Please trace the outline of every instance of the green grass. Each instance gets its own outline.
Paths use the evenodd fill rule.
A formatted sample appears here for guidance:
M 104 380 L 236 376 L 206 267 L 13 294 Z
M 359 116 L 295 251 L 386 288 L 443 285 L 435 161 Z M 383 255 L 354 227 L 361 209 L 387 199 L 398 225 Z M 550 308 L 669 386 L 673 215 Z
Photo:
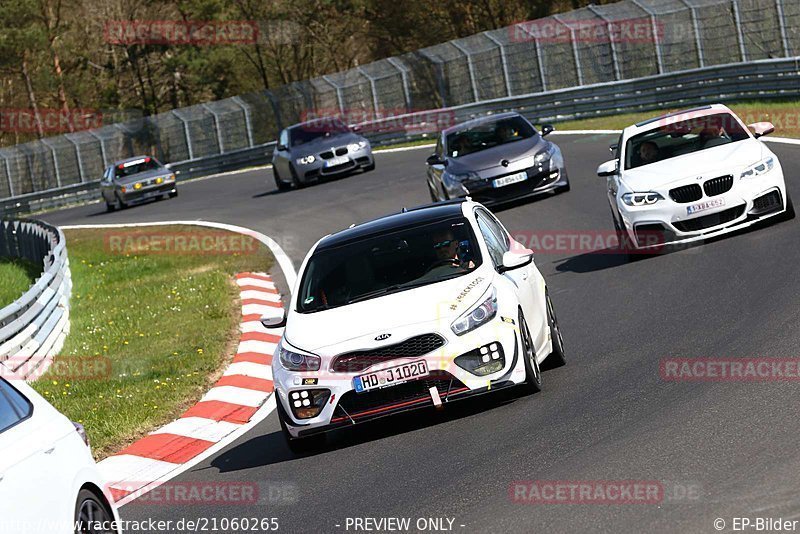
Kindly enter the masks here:
M 274 260 L 268 250 L 257 242 L 252 254 L 175 254 L 139 252 L 111 252 L 108 235 L 138 236 L 178 232 L 192 234 L 236 235 L 225 232 L 192 227 L 165 226 L 132 230 L 73 230 L 65 231 L 74 286 L 71 301 L 71 330 L 64 347 L 50 371 L 34 383 L 34 387 L 69 418 L 85 425 L 97 459 L 117 451 L 148 432 L 174 419 L 201 397 L 218 377 L 235 350 L 241 313 L 234 274 L 246 271 L 268 271 Z
M 758 102 L 752 102 L 730 103 L 726 104 L 748 124 L 761 121 L 772 121 L 776 128 L 773 135 L 779 137 L 800 138 L 800 102 L 794 101 L 774 101 Z M 682 108 L 623 114 L 596 118 L 566 121 L 555 123 L 556 127 L 559 131 L 576 130 L 619 130 L 646 119 L 651 118 L 673 111 L 678 111 Z
M 22 260 L 10 260 L 4 259 L 0 261 L 0 308 L 7 306 L 23 295 L 30 287 L 34 282 L 37 277 L 41 275 L 41 268 L 36 266 L 29 262 Z

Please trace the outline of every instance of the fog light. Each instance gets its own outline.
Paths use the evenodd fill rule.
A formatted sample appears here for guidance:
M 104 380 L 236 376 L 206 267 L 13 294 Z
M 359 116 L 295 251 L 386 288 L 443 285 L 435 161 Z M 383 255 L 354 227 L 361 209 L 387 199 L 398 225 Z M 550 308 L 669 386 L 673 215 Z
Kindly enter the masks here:
M 141 183 L 137 183 L 133 185 L 134 190 L 140 190 L 142 188 L 142 184 Z
M 292 391 L 289 395 L 292 412 L 296 419 L 307 419 L 315 417 L 319 414 L 330 396 L 330 391 L 327 389 L 312 389 L 308 390 L 300 390 Z
M 503 349 L 501 344 L 495 342 L 456 357 L 454 361 L 461 368 L 471 373 L 479 376 L 483 376 L 497 372 L 502 370 L 505 364 Z

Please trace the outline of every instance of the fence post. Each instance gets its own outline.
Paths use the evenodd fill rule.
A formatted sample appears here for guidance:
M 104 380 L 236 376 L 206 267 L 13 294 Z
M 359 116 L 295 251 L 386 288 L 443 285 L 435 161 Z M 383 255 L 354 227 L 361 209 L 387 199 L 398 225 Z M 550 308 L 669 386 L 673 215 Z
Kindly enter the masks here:
M 789 46 L 786 28 L 786 23 L 785 12 L 783 8 L 783 0 L 775 0 L 778 17 L 784 57 L 788 57 L 790 54 L 789 50 Z
M 188 127 L 188 123 L 177 113 L 177 110 L 171 110 L 170 112 L 176 116 L 183 124 L 185 138 L 186 140 L 189 160 L 194 160 L 194 152 L 192 140 L 190 134 Z
M 378 117 L 379 111 L 379 106 L 375 81 L 376 80 L 359 66 L 355 68 L 358 72 L 368 79 L 372 95 L 373 112 L 373 120 Z
M 345 112 L 344 111 L 344 107 L 343 98 L 341 92 L 341 88 L 330 79 L 328 75 L 323 75 L 322 79 L 326 82 L 332 87 L 333 87 L 336 92 L 340 115 L 344 116 Z
M 85 182 L 85 173 L 82 160 L 80 148 L 79 144 L 74 140 L 70 136 L 70 134 L 65 134 L 64 137 L 73 145 L 75 150 L 81 184 Z
M 250 112 L 249 108 L 239 95 L 232 97 L 232 101 L 236 103 L 243 111 L 245 119 L 246 130 L 248 138 L 248 143 L 249 147 L 253 147 L 254 145 Z
M 62 182 L 60 172 L 60 167 L 58 157 L 56 153 L 54 148 L 46 138 L 41 139 L 41 141 L 46 147 L 48 147 L 52 155 L 54 167 L 56 178 L 57 187 L 61 188 Z
M 404 95 L 405 100 L 406 104 L 406 111 L 410 111 L 412 103 L 411 104 L 410 90 L 408 84 L 408 79 L 406 70 L 402 64 L 394 57 L 391 57 L 386 60 L 397 69 L 400 73 L 403 85 Z
M 512 92 L 508 70 L 507 60 L 504 46 L 501 41 L 500 41 L 488 32 L 484 32 L 484 35 L 492 41 L 499 47 L 501 58 L 501 62 L 505 83 L 507 96 L 512 97 Z
M 657 22 L 656 20 L 655 13 L 647 7 L 641 4 L 639 0 L 632 0 L 633 3 L 645 12 L 649 16 L 654 39 L 654 43 L 657 61 L 658 73 L 661 74 L 664 72 L 663 61 Z
M 207 104 L 203 103 L 202 107 L 209 112 L 213 116 L 214 120 L 216 134 L 218 142 L 218 146 L 220 154 L 225 152 L 224 148 L 223 139 L 221 133 L 218 114 Z
M 10 197 L 14 197 L 15 195 L 14 185 L 12 177 L 9 163 L 8 158 L 4 155 L 2 155 L 3 160 L 6 171 Z
M 606 25 L 609 37 L 609 43 L 611 49 L 615 80 L 621 80 L 620 70 L 617 53 L 615 45 L 615 38 L 612 26 L 611 21 L 608 19 L 600 12 L 596 8 L 593 4 L 589 4 L 587 8 L 598 17 L 606 23 Z
M 688 0 L 681 0 L 689 9 L 694 29 L 696 46 L 698 59 L 698 64 L 699 68 L 704 68 L 704 54 L 702 48 L 702 42 L 700 37 L 700 33 L 699 26 L 694 6 L 689 3 Z
M 745 48 L 743 29 L 742 31 L 741 17 L 739 11 L 738 0 L 733 0 L 732 2 L 734 14 L 734 19 L 736 26 L 741 58 L 742 63 L 747 61 L 746 46 Z
M 450 41 L 451 44 L 458 50 L 466 56 L 470 81 L 472 87 L 473 99 L 474 102 L 478 102 L 479 98 L 473 63 L 471 54 L 461 45 L 460 45 L 455 41 Z
M 553 15 L 552 18 L 558 22 L 566 26 L 570 33 L 570 39 L 572 46 L 575 65 L 577 78 L 578 86 L 583 86 L 583 79 L 582 68 L 576 41 L 574 29 L 568 24 L 561 20 L 561 17 L 558 15 Z

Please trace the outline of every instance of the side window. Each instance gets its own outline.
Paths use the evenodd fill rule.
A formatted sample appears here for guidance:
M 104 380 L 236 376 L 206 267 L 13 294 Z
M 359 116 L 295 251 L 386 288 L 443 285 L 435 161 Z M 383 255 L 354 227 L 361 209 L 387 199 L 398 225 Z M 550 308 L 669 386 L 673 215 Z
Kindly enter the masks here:
M 288 148 L 289 144 L 289 140 L 288 129 L 285 129 L 281 131 L 279 139 L 279 144 L 283 145 L 283 146 Z
M 497 266 L 502 265 L 502 258 L 504 253 L 503 246 L 494 232 L 490 227 L 485 217 L 478 213 L 476 217 L 480 231 L 486 243 L 491 258 L 494 265 Z
M 25 419 L 32 413 L 32 406 L 28 400 L 24 397 L 4 379 L 0 379 L 0 432 L 4 431 Z
M 484 210 L 480 209 L 476 211 L 476 216 L 483 219 L 486 224 L 491 231 L 502 248 L 503 252 L 510 251 L 510 241 L 508 235 L 502 226 L 492 214 Z
M 621 155 L 623 144 L 622 145 L 623 140 L 623 136 L 621 134 L 620 136 L 617 143 L 617 148 L 616 148 L 614 157 L 618 160 L 618 167 L 621 167 Z

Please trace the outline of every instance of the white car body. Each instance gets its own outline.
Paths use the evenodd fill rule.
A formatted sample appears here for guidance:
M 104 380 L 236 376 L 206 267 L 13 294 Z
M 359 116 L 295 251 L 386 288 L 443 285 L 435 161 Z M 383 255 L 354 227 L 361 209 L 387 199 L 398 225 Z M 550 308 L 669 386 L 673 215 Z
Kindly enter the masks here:
M 89 448 L 71 421 L 59 412 L 22 380 L 16 377 L 0 363 L 0 420 L 5 428 L 0 431 L 0 531 L 40 534 L 71 534 L 75 532 L 76 510 L 81 489 L 89 489 L 107 507 L 116 522 L 114 532 L 119 532 L 119 517 L 113 503 L 113 499 L 93 459 Z M 13 398 L 19 412 L 12 409 L 9 398 Z
M 298 313 L 299 288 L 311 257 L 331 236 L 322 239 L 311 249 L 303 263 L 290 304 L 283 337 L 272 364 L 276 395 L 282 411 L 288 415 L 284 429 L 294 438 L 354 423 L 402 410 L 448 402 L 458 397 L 526 382 L 526 369 L 524 351 L 521 346 L 518 316 L 521 308 L 535 351 L 536 369 L 553 351 L 545 281 L 532 260 L 532 253 L 514 240 L 490 212 L 480 204 L 468 200 L 463 202 L 453 201 L 387 217 L 376 221 L 427 216 L 437 210 L 442 213 L 446 210 L 469 221 L 480 248 L 481 263 L 472 272 L 450 279 L 313 313 Z M 406 404 L 379 406 L 361 412 L 345 413 L 338 404 L 346 396 L 356 396 L 357 401 L 373 395 L 373 391 L 354 392 L 354 377 L 425 359 L 428 369 L 449 382 L 448 386 L 441 385 L 436 392 L 425 392 Z M 444 345 L 432 352 L 412 357 L 396 355 L 356 372 L 336 372 L 332 363 L 338 355 L 401 345 L 403 341 L 432 332 L 444 338 Z M 488 375 L 478 376 L 457 365 L 455 359 L 459 356 L 497 342 L 502 348 L 503 367 Z M 292 413 L 292 403 L 297 401 L 295 393 L 311 388 L 304 384 L 308 379 L 318 382 L 312 387 L 330 389 L 331 397 L 317 417 L 299 420 Z M 496 290 L 497 312 L 493 319 L 461 335 L 456 335 L 450 326 L 456 319 L 486 300 Z M 492 221 L 504 234 L 506 240 L 505 263 L 517 265 L 505 272 L 498 272 L 498 256 L 492 257 L 477 222 L 477 217 Z M 321 358 L 320 370 L 315 372 L 297 372 L 286 370 L 279 357 L 283 347 L 291 350 L 316 355 Z M 334 235 L 343 236 L 373 223 L 366 223 Z M 377 391 L 388 392 L 399 386 L 390 386 Z
M 757 123 L 748 127 L 727 106 L 716 104 L 667 115 L 625 128 L 616 147 L 617 158 L 600 166 L 597 173 L 607 178 L 608 196 L 615 224 L 633 249 L 648 249 L 661 247 L 666 243 L 688 243 L 732 232 L 793 210 L 785 186 L 783 173 L 778 157 L 757 137 L 772 132 L 771 123 Z M 684 120 L 701 120 L 704 116 L 730 113 L 729 124 L 740 127 L 748 135 L 744 139 L 671 157 L 628 169 L 631 146 L 628 141 L 635 136 L 665 128 Z M 633 196 L 642 204 L 630 205 L 624 199 L 626 194 L 646 195 L 653 192 L 661 197 L 653 203 L 645 202 L 643 196 Z M 765 161 L 771 161 L 771 169 L 756 176 L 742 176 L 746 171 Z M 760 210 L 753 202 L 773 192 L 780 194 L 764 198 L 774 199 L 768 210 Z M 707 182 L 719 178 L 721 183 L 732 176 L 730 188 L 722 192 L 727 182 L 716 190 Z M 700 196 L 692 195 L 688 201 L 675 192 L 676 188 L 690 188 L 678 191 L 699 191 Z M 647 201 L 658 198 L 652 194 Z M 655 233 L 664 239 L 653 238 Z M 749 129 L 757 130 L 755 136 Z M 635 235 L 638 228 L 640 239 Z

